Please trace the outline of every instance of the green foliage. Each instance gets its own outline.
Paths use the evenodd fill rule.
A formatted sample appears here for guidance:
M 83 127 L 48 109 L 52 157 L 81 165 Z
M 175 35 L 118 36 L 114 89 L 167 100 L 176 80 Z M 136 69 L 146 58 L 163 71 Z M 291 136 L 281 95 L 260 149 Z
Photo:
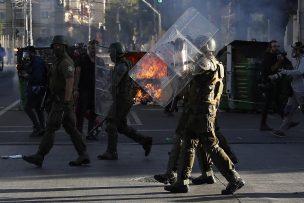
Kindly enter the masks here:
M 128 1 L 122 0 L 111 0 L 111 4 L 110 2 L 108 6 L 107 4 L 106 16 L 106 20 L 105 18 L 106 24 L 107 36 L 108 36 L 106 40 L 110 43 L 117 40 L 116 38 L 119 38 L 119 40 L 125 43 L 128 43 L 132 38 L 134 30 L 135 24 L 137 23 L 139 16 L 139 9 L 138 4 L 139 0 L 126 0 Z

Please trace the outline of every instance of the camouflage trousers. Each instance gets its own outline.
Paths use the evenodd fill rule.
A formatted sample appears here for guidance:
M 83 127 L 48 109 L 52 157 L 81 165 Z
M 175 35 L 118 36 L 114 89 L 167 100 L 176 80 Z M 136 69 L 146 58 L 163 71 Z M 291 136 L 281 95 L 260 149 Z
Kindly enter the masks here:
M 187 122 L 189 115 L 190 117 L 190 113 L 184 111 L 181 116 L 178 123 L 175 133 L 175 137 L 173 145 L 169 154 L 169 158 L 167 166 L 166 174 L 170 174 L 178 172 L 177 171 L 178 161 L 180 154 L 182 146 L 183 136 L 185 134 L 186 120 Z M 205 176 L 209 176 L 211 171 L 212 171 L 212 166 L 213 164 L 211 158 L 209 154 L 204 151 L 202 143 L 198 143 L 195 152 L 201 173 L 201 174 Z M 217 139 L 218 137 L 220 147 L 228 154 L 233 154 L 233 153 L 225 138 L 221 132 L 216 119 L 215 122 L 215 128 Z
M 235 180 L 238 175 L 236 171 L 234 165 L 225 152 L 219 145 L 218 139 L 215 133 L 215 124 L 216 112 L 217 108 L 214 106 L 210 106 L 205 109 L 212 110 L 207 114 L 199 114 L 190 112 L 186 119 L 184 121 L 183 139 L 179 158 L 178 163 L 177 182 L 187 184 L 191 173 L 194 161 L 196 149 L 199 144 L 204 150 L 211 158 L 213 162 L 218 169 L 222 174 L 229 182 Z
M 183 133 L 185 129 L 185 121 L 188 118 L 189 114 L 185 112 L 183 112 L 179 120 L 175 133 L 175 137 L 173 145 L 171 150 L 169 154 L 169 158 L 167 166 L 166 174 L 170 174 L 175 173 L 177 172 L 178 160 L 180 154 L 183 138 Z M 211 172 L 212 162 L 209 155 L 203 150 L 201 145 L 198 145 L 197 149 L 196 150 L 196 154 L 198 158 L 198 161 L 200 168 L 202 174 L 207 174 L 210 170 Z
M 86 153 L 86 146 L 79 131 L 76 128 L 76 122 L 75 115 L 73 111 L 71 106 L 69 110 L 65 110 L 65 113 L 63 110 L 62 105 L 57 103 L 53 102 L 46 122 L 46 130 L 44 135 L 43 136 L 39 146 L 38 153 L 44 156 L 49 153 L 49 152 L 53 146 L 54 142 L 55 132 L 56 131 L 61 127 L 61 123 L 65 130 L 69 135 L 76 150 L 79 155 L 82 155 Z

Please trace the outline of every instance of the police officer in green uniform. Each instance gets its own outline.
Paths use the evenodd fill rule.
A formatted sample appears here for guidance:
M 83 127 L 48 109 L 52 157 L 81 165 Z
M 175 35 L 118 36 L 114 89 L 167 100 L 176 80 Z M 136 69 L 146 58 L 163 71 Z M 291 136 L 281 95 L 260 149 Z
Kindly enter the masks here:
M 189 94 L 189 100 L 185 110 L 188 115 L 185 121 L 183 140 L 178 165 L 177 181 L 173 184 L 165 187 L 164 189 L 173 193 L 184 193 L 189 191 L 189 178 L 192 170 L 196 148 L 199 142 L 201 143 L 203 148 L 210 156 L 215 165 L 226 179 L 229 182 L 225 190 L 222 191 L 222 194 L 232 194 L 237 190 L 244 186 L 245 182 L 240 177 L 236 171 L 235 166 L 221 147 L 215 134 L 215 124 L 216 114 L 219 104 L 223 88 L 224 68 L 215 58 L 212 51 L 215 50 L 215 40 L 211 38 L 207 40 L 205 36 L 200 36 L 195 41 L 196 46 L 201 48 L 202 54 L 198 56 L 195 62 L 189 71 L 194 77 L 191 83 Z
M 53 146 L 54 141 L 55 131 L 59 129 L 62 123 L 65 130 L 70 136 L 74 146 L 79 156 L 76 160 L 70 162 L 69 166 L 80 166 L 84 164 L 89 164 L 90 160 L 86 150 L 86 146 L 82 139 L 80 132 L 76 129 L 75 120 L 75 115 L 72 108 L 73 104 L 72 95 L 74 79 L 74 64 L 72 60 L 66 52 L 68 45 L 63 35 L 58 35 L 53 38 L 51 46 L 56 57 L 54 64 L 51 70 L 49 82 L 49 89 L 50 93 L 49 100 L 50 109 L 47 120 L 45 133 L 43 136 L 36 154 L 28 156 L 23 156 L 24 160 L 41 168 L 44 158 L 49 152 Z
M 113 91 L 112 93 L 114 101 L 112 106 L 106 119 L 106 131 L 108 135 L 108 144 L 106 152 L 103 154 L 98 156 L 98 159 L 105 160 L 118 160 L 117 145 L 118 133 L 123 134 L 132 139 L 136 142 L 142 145 L 145 152 L 145 156 L 148 156 L 151 150 L 152 144 L 152 138 L 139 134 L 136 130 L 132 128 L 127 125 L 127 116 L 133 104 L 133 99 L 135 95 L 134 87 L 132 79 L 129 77 L 128 73 L 131 67 L 130 62 L 124 57 L 125 49 L 123 45 L 119 42 L 115 42 L 110 45 L 109 50 L 111 61 L 115 63 L 113 72 L 112 87 Z
M 169 154 L 169 159 L 167 163 L 167 167 L 166 172 L 167 173 L 154 175 L 154 179 L 161 183 L 168 184 L 168 183 L 172 184 L 176 182 L 176 177 L 178 162 L 178 160 L 181 149 L 184 133 L 184 132 L 186 125 L 185 121 L 187 120 L 189 116 L 188 112 L 183 111 L 176 128 L 174 142 L 171 150 Z M 198 161 L 202 174 L 202 176 L 200 176 L 200 184 L 208 183 L 211 184 L 215 182 L 215 180 L 213 176 L 212 168 L 212 162 L 209 156 L 203 151 L 202 147 L 198 147 L 202 145 L 198 145 L 196 152 L 196 154 L 198 157 Z M 188 84 L 183 91 L 185 95 L 186 98 L 188 98 L 188 90 L 189 85 Z M 187 105 L 187 101 L 185 101 L 185 105 Z M 203 176 L 204 178 L 205 179 L 201 180 Z
M 154 179 L 162 183 L 166 184 L 168 183 L 173 184 L 176 180 L 177 167 L 178 163 L 178 159 L 181 149 L 185 126 L 186 126 L 185 120 L 188 120 L 189 113 L 184 111 L 180 118 L 175 132 L 175 136 L 173 145 L 171 150 L 169 154 L 169 160 L 168 160 L 166 173 L 154 175 Z M 201 174 L 198 178 L 192 178 L 192 183 L 197 185 L 204 184 L 212 184 L 216 182 L 213 172 L 212 167 L 213 163 L 209 155 L 204 150 L 201 143 L 199 143 L 196 150 L 196 154 Z M 227 142 L 225 138 L 220 131 L 220 127 L 218 125 L 217 118 L 215 124 L 215 132 L 219 142 L 220 147 L 225 151 L 234 164 L 238 163 L 238 159 L 231 149 Z M 188 85 L 184 90 L 185 97 L 188 98 L 187 87 L 191 87 Z M 187 103 L 185 100 L 185 106 Z

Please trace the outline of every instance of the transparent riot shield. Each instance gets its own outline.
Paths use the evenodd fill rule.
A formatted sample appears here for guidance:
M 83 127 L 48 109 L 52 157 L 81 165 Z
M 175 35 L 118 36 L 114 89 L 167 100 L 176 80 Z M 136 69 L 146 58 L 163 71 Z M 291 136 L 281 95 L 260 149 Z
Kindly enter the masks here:
M 112 74 L 114 65 L 115 64 L 111 62 L 109 55 L 108 50 L 100 46 L 96 45 L 95 71 L 95 113 L 103 117 L 104 118 L 107 116 L 110 109 L 113 103 L 112 88 Z
M 197 11 L 193 8 L 189 8 L 169 29 L 162 37 L 140 61 L 133 67 L 129 73 L 130 77 L 140 86 L 158 103 L 162 106 L 165 106 L 172 101 L 191 80 L 193 76 L 189 72 L 190 66 L 194 64 L 197 56 L 201 54 L 200 47 L 195 47 L 206 44 L 210 38 L 214 36 L 218 29 Z M 206 39 L 205 43 L 200 40 L 200 45 L 195 44 L 196 39 L 201 38 Z

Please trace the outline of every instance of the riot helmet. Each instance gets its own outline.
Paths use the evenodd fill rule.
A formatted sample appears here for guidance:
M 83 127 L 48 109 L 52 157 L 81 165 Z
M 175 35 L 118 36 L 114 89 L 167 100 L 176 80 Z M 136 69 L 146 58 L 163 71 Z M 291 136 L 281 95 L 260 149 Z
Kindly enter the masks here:
M 66 38 L 62 35 L 58 35 L 54 36 L 54 37 L 52 41 L 51 48 L 52 48 L 54 53 L 56 57 L 61 57 L 65 54 L 67 47 L 68 49 L 68 44 Z M 59 46 L 62 45 L 64 46 Z
M 33 46 L 28 46 L 24 49 L 31 53 L 35 53 L 35 47 Z
M 66 36 L 60 35 L 58 35 L 54 36 L 54 37 L 51 44 L 51 47 L 52 49 L 54 44 L 58 44 L 65 45 L 67 48 L 68 44 L 67 41 L 65 37 Z
M 174 46 L 174 50 L 177 51 L 182 51 L 183 50 L 185 45 L 185 41 L 184 40 L 180 38 L 176 38 L 174 42 L 173 41 Z
M 116 42 L 111 44 L 110 43 L 109 49 L 110 57 L 113 62 L 115 62 L 124 55 L 126 51 L 125 52 L 125 47 L 120 42 Z
M 200 36 L 196 38 L 194 42 L 195 46 L 205 53 L 210 52 L 215 52 L 216 50 L 216 44 L 215 40 L 211 37 L 204 36 Z
M 35 50 L 34 46 L 28 46 L 24 48 L 22 54 L 22 61 L 30 61 L 32 58 L 34 54 L 35 56 Z

